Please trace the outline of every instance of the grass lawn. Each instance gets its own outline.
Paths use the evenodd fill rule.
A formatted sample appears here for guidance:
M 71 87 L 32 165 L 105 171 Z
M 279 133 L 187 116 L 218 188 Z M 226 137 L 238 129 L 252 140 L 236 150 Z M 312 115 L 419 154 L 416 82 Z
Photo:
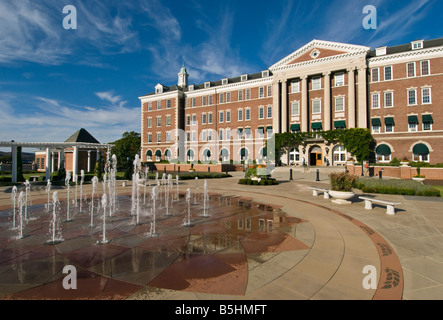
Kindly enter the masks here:
M 440 191 L 441 196 L 443 197 L 443 186 L 439 186 L 436 185 L 432 186 L 432 187 Z

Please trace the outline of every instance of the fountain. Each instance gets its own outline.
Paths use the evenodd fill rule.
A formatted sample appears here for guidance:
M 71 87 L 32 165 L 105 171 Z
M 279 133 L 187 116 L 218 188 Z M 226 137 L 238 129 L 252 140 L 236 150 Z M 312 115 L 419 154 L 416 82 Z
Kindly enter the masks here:
M 134 207 L 136 220 L 136 225 L 139 225 L 140 221 L 140 176 L 137 172 L 133 178 L 133 183 L 136 187 L 135 188 L 135 196 L 133 200 L 134 203 L 135 201 L 135 209 Z
M 66 221 L 68 222 L 72 221 L 70 215 L 70 186 L 71 172 L 67 170 L 65 180 L 65 185 L 67 188 L 67 212 L 66 210 L 67 217 Z
M 61 229 L 60 220 L 57 216 L 59 215 L 60 207 L 60 203 L 58 197 L 58 193 L 56 190 L 53 194 L 52 201 L 53 199 L 52 206 L 52 217 L 50 222 L 50 226 L 49 230 L 51 235 L 51 240 L 48 240 L 45 244 L 51 245 L 55 245 L 60 243 L 64 241 L 64 240 L 61 235 Z
M 170 189 L 172 188 L 171 183 L 172 185 L 172 176 L 170 173 L 168 176 L 165 193 L 165 202 L 166 212 L 166 216 L 168 216 L 172 215 L 169 211 L 169 201 Z
M 194 184 L 194 198 L 193 196 L 194 201 L 193 204 L 197 204 L 197 198 L 198 182 L 198 177 L 195 177 Z
M 143 203 L 145 206 L 146 202 L 146 186 L 149 185 L 149 170 L 148 166 L 145 170 L 144 179 L 144 194 Z
M 110 241 L 106 239 L 106 211 L 108 202 L 106 193 L 104 193 L 102 197 L 101 204 L 102 209 L 103 213 L 102 215 L 103 219 L 103 223 L 102 240 L 97 242 L 100 244 L 106 244 L 110 242 Z M 104 190 L 105 188 L 105 182 L 104 184 Z
M 27 179 L 24 184 L 25 184 L 25 220 L 28 220 L 28 202 L 31 206 L 32 204 L 30 193 L 30 183 Z
M 77 208 L 78 204 L 77 197 L 78 199 L 78 176 L 77 174 L 73 174 L 72 179 L 75 185 L 75 196 L 73 200 L 74 207 Z
M 205 180 L 204 183 L 203 203 L 203 213 L 202 217 L 209 217 L 208 212 L 208 206 L 209 198 L 207 184 L 207 180 Z
M 48 178 L 47 184 L 45 190 L 45 191 L 47 194 L 48 195 L 46 208 L 46 212 L 49 212 L 50 208 L 50 196 L 51 186 L 51 182 Z
M 187 212 L 187 221 L 185 217 L 185 219 L 183 222 L 183 226 L 188 227 L 192 226 L 191 223 L 190 219 L 191 217 L 191 208 L 190 210 L 191 202 L 191 193 L 190 188 L 187 188 L 186 194 Z
M 157 237 L 158 235 L 156 232 L 156 200 L 158 196 L 159 191 L 158 186 L 154 186 L 152 189 L 151 194 L 152 205 L 151 212 L 151 223 L 150 232 L 148 233 L 148 237 Z
M 131 215 L 134 216 L 136 215 L 136 206 L 139 202 L 136 200 L 139 181 L 138 181 L 140 176 L 139 174 L 141 170 L 141 161 L 139 155 L 137 154 L 133 162 L 133 172 L 134 170 L 132 177 L 132 198 L 131 196 L 132 202 L 131 211 Z M 138 174 L 138 178 L 135 182 L 136 177 L 137 173 Z
M 16 210 L 17 192 L 17 187 L 15 186 L 13 186 L 11 194 L 11 200 L 13 205 L 12 207 L 12 211 L 13 227 L 11 228 L 15 229 L 16 227 Z
M 176 200 L 178 203 L 179 199 L 179 177 L 180 176 L 176 175 Z
M 99 182 L 97 177 L 95 176 L 94 176 L 91 181 L 92 183 L 92 191 L 91 206 L 91 210 L 90 214 L 91 216 L 90 227 L 93 227 L 93 223 L 94 209 L 94 198 L 98 182 Z
M 18 226 L 19 234 L 17 238 L 17 239 L 21 239 L 24 238 L 23 233 L 24 224 L 23 217 L 23 207 L 25 204 L 25 195 L 23 191 L 21 191 L 18 198 L 19 212 L 19 228 Z
M 82 212 L 83 193 L 83 186 L 85 175 L 84 170 L 81 170 L 81 174 L 80 187 L 80 212 Z

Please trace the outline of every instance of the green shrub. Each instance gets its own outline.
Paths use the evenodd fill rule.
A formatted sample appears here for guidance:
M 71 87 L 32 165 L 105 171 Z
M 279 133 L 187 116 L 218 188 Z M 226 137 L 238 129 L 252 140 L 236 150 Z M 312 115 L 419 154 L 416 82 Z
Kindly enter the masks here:
M 430 186 L 421 183 L 416 181 L 408 180 L 385 180 L 366 178 L 359 178 L 357 184 L 356 182 L 356 187 L 366 193 L 394 194 L 397 195 L 412 195 L 419 196 L 436 197 L 440 197 L 440 191 Z
M 330 174 L 329 174 L 331 189 L 337 191 L 345 191 L 349 192 L 353 190 L 351 189 L 355 186 L 358 179 L 358 176 L 351 174 L 348 172 L 334 172 Z
M 266 179 L 261 179 L 260 182 L 257 180 L 253 180 L 249 178 L 244 178 L 239 180 L 238 184 L 249 185 L 258 185 L 262 186 L 269 185 L 278 185 L 278 181 L 277 180 L 272 178 Z

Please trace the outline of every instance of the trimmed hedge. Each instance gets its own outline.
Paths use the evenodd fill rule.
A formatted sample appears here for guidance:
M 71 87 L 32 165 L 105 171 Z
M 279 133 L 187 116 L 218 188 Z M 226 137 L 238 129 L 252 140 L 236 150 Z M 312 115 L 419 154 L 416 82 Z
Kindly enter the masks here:
M 249 185 L 277 185 L 278 183 L 278 181 L 277 180 L 272 178 L 268 179 L 261 179 L 261 181 L 249 179 L 248 178 L 244 178 L 239 180 L 238 184 Z
M 365 178 L 359 178 L 356 184 L 356 187 L 364 192 L 369 193 L 391 194 L 400 195 L 424 196 L 431 197 L 440 197 L 441 195 L 439 190 L 430 186 L 421 183 L 416 181 L 408 180 L 385 180 Z

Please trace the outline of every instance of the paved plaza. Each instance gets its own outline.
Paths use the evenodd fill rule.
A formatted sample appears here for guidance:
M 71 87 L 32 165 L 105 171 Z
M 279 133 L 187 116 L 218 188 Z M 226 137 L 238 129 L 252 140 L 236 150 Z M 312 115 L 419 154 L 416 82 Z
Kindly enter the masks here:
M 288 166 L 275 169 L 273 176 L 281 182 L 275 186 L 250 186 L 237 184 L 244 172 L 233 173 L 231 178 L 207 180 L 210 202 L 209 217 L 201 217 L 201 204 L 193 210 L 193 225 L 187 228 L 181 227 L 181 222 L 186 216 L 186 202 L 177 202 L 180 210 L 167 220 L 163 215 L 158 217 L 158 236 L 146 237 L 151 227 L 149 223 L 132 224 L 128 212 L 110 217 L 107 236 L 111 241 L 107 244 L 98 244 L 102 231 L 88 229 L 89 213 L 79 214 L 73 222 L 63 224 L 63 242 L 55 245 L 44 244 L 48 234 L 48 220 L 35 219 L 29 222 L 25 229 L 26 238 L 15 240 L 16 230 L 10 230 L 10 220 L 6 213 L 11 207 L 11 187 L 0 188 L 0 299 L 132 299 L 165 300 L 400 300 L 443 299 L 443 219 L 441 215 L 442 199 L 393 195 L 371 195 L 377 198 L 401 202 L 396 208 L 396 215 L 386 215 L 386 207 L 374 205 L 373 210 L 365 210 L 363 201 L 356 196 L 351 204 L 336 204 L 321 196 L 314 197 L 309 186 L 329 187 L 328 168 L 321 168 L 317 182 L 315 168 L 307 172 L 294 167 L 291 181 Z M 68 264 L 76 267 L 78 280 L 77 290 L 64 290 L 62 283 L 65 276 L 62 269 Z M 33 208 L 43 208 L 48 198 L 43 185 L 33 185 L 31 189 Z M 121 202 L 129 202 L 132 188 L 130 180 L 124 185 L 119 181 L 117 193 Z M 179 185 L 182 199 L 187 188 L 195 189 L 195 181 L 183 180 Z M 368 288 L 365 284 L 371 274 L 369 270 L 376 270 L 376 285 Z M 66 188 L 55 187 L 62 202 L 66 197 Z M 84 185 L 84 194 L 91 194 L 91 185 Z M 199 193 L 204 184 L 200 181 Z

